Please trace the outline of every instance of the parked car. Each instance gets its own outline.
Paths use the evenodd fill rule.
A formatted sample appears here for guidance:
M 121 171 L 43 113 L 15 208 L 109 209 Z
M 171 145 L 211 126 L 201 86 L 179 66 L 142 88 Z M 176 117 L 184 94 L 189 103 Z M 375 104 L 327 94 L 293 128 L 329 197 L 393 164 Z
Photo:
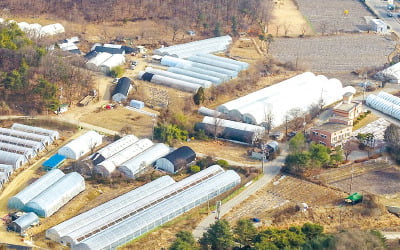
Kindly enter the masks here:
M 393 13 L 389 12 L 387 12 L 387 16 L 389 17 L 393 17 Z

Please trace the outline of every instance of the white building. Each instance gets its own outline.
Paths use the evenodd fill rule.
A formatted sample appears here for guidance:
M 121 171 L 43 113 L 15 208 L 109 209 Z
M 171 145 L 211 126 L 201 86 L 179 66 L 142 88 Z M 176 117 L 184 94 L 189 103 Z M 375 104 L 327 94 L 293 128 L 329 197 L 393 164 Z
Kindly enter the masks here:
M 388 33 L 388 30 L 387 25 L 383 20 L 379 19 L 372 19 L 370 22 L 370 24 L 372 31 L 379 33 Z

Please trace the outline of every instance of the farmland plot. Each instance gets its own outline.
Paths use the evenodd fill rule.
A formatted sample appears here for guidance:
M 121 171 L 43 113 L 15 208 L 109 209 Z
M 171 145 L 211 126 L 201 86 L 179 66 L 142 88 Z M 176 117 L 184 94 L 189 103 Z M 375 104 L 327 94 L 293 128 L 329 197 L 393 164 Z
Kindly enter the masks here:
M 282 62 L 291 62 L 295 65 L 301 66 L 306 70 L 318 73 L 348 73 L 355 70 L 366 67 L 380 67 L 389 62 L 387 57 L 395 48 L 395 42 L 388 37 L 371 34 L 345 34 L 346 35 L 312 37 L 306 38 L 281 38 L 277 39 L 271 44 L 270 51 L 273 56 L 278 60 Z

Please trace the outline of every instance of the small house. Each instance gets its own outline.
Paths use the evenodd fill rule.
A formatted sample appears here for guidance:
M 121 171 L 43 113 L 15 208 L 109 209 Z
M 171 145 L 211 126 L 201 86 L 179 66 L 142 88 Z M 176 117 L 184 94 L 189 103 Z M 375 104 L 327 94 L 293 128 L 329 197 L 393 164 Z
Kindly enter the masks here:
M 33 225 L 35 225 L 39 223 L 39 217 L 33 212 L 29 212 L 20 217 L 9 224 L 7 229 L 22 234 L 24 233 L 26 229 L 27 229 Z
M 139 50 L 137 51 L 142 54 L 142 53 L 146 53 L 147 51 L 147 49 L 143 46 L 140 45 L 135 47 Z
M 165 171 L 169 173 L 175 173 L 185 167 L 190 163 L 194 161 L 196 157 L 196 153 L 189 147 L 185 146 L 179 148 L 165 156 L 157 160 L 155 164 L 156 169 L 160 169 Z
M 127 97 L 129 93 L 132 88 L 131 81 L 128 77 L 123 77 L 119 79 L 117 84 L 113 92 L 112 96 L 112 100 L 116 102 L 121 102 L 127 99 Z
M 137 109 L 141 109 L 144 108 L 144 102 L 136 100 L 131 100 L 130 102 L 130 106 Z
M 61 104 L 55 112 L 57 113 L 55 114 L 60 114 L 68 111 L 68 104 Z
M 387 25 L 383 20 L 379 19 L 372 19 L 370 23 L 371 29 L 373 31 L 379 33 L 388 33 L 388 30 Z

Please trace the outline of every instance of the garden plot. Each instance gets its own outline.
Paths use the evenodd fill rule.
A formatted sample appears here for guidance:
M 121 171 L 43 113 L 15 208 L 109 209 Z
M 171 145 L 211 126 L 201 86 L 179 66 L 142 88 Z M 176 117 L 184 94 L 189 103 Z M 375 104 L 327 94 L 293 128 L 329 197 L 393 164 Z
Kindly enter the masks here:
M 300 10 L 303 14 L 310 22 L 316 33 L 330 34 L 340 32 L 356 32 L 369 30 L 364 17 L 373 15 L 357 0 L 338 0 L 324 1 L 302 0 L 297 0 Z M 349 14 L 345 14 L 346 11 Z
M 387 63 L 387 57 L 395 49 L 395 42 L 389 37 L 379 36 L 372 34 L 344 34 L 344 35 L 301 38 L 281 38 L 277 39 L 271 44 L 270 51 L 273 56 L 278 60 L 282 62 L 292 62 L 293 64 L 316 73 L 348 73 L 366 67 L 380 67 Z

